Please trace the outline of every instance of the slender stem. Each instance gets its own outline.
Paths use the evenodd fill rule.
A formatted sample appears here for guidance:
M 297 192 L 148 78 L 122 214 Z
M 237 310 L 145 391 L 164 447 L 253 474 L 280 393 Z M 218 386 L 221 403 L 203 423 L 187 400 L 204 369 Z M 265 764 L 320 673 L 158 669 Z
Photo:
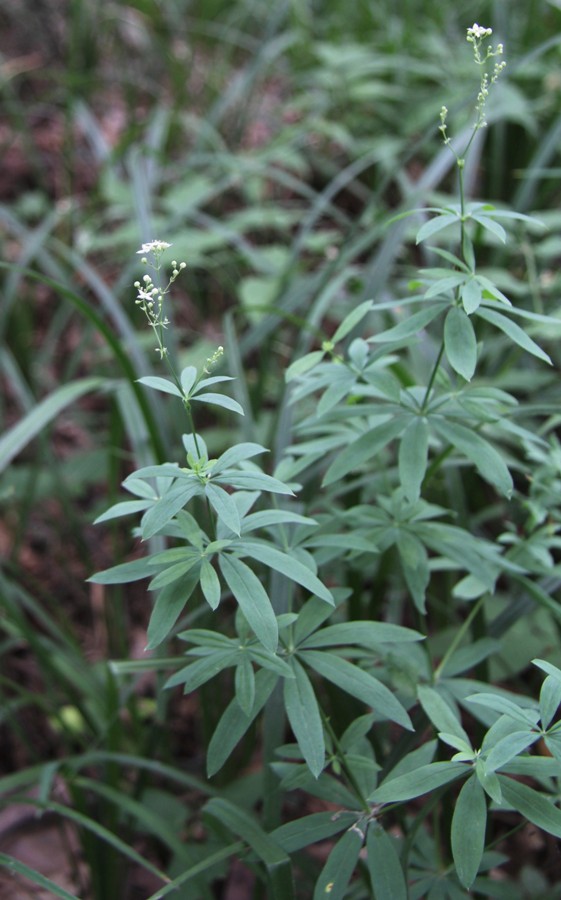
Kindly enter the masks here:
M 330 722 L 320 706 L 320 712 L 323 723 L 326 730 L 329 734 L 337 752 L 338 760 L 350 785 L 359 799 L 365 813 L 371 814 L 371 807 L 367 799 L 364 795 L 359 785 L 353 772 L 346 759 L 338 738 L 332 727 Z
M 428 401 L 431 393 L 435 378 L 443 356 L 445 347 L 444 346 L 444 341 L 442 341 L 441 346 L 432 371 L 421 406 L 421 413 L 426 413 Z
M 457 632 L 452 642 L 434 673 L 434 681 L 438 680 L 447 663 L 461 642 L 466 632 L 477 614 L 483 605 L 486 596 L 484 593 L 475 604 L 467 617 Z

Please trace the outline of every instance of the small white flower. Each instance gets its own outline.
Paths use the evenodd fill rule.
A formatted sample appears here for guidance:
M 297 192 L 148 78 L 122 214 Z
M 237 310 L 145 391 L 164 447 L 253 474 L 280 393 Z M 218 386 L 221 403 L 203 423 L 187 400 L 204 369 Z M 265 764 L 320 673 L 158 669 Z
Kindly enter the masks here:
M 141 249 L 136 253 L 139 255 L 144 255 L 151 252 L 160 253 L 172 246 L 170 243 L 164 241 L 158 240 L 154 240 L 147 243 L 142 244 Z
M 492 29 L 483 27 L 475 23 L 472 27 L 467 29 L 468 39 L 471 38 L 479 39 L 483 38 L 492 34 Z
M 140 289 L 137 295 L 137 299 L 141 301 L 150 301 L 152 300 L 152 296 L 151 292 L 146 291 L 142 289 Z

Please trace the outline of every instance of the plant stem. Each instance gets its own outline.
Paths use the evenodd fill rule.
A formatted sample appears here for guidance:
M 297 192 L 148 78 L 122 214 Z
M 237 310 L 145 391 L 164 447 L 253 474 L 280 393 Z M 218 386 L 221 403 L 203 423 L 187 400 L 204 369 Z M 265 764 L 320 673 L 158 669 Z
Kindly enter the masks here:
M 434 682 L 440 678 L 441 674 L 447 663 L 461 642 L 466 632 L 482 606 L 486 596 L 484 593 L 474 605 L 468 616 L 462 624 L 445 654 L 434 673 Z
M 353 772 L 346 759 L 344 752 L 328 718 L 320 707 L 320 712 L 323 723 L 326 730 L 329 734 L 337 752 L 337 758 L 348 781 L 360 802 L 363 810 L 366 814 L 370 815 L 371 811 L 371 807 L 360 786 L 357 781 Z
M 425 393 L 421 407 L 421 414 L 426 414 L 428 402 L 431 393 L 435 378 L 443 356 L 445 347 L 444 346 L 444 341 L 442 341 L 438 355 L 435 361 Z

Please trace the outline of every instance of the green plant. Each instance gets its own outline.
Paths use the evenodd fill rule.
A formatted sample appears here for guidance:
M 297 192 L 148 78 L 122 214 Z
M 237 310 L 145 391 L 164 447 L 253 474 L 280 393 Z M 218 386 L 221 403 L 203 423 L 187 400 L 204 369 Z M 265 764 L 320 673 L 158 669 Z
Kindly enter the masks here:
M 213 358 L 201 373 L 189 366 L 170 381 L 155 377 L 140 379 L 149 387 L 177 396 L 185 409 L 191 432 L 183 438 L 188 463 L 143 467 L 125 480 L 124 487 L 141 499 L 116 504 L 99 521 L 143 511 L 139 534 L 144 541 L 161 534 L 172 547 L 98 574 L 93 580 L 106 585 L 150 577 L 149 589 L 158 592 L 148 631 L 150 650 L 174 634 L 190 646 L 183 658 L 158 659 L 158 667 L 180 667 L 165 684 L 191 692 L 230 668 L 234 695 L 217 723 L 206 753 L 209 776 L 218 772 L 260 713 L 265 710 L 264 788 L 277 793 L 264 804 L 263 831 L 241 806 L 216 798 L 204 808 L 209 833 L 233 833 L 261 863 L 270 897 L 295 896 L 289 857 L 313 843 L 341 833 L 313 887 L 313 897 L 374 896 L 380 898 L 460 896 L 473 887 L 480 895 L 494 896 L 495 882 L 483 874 L 503 860 L 494 851 L 488 814 L 512 809 L 551 834 L 561 836 L 561 813 L 554 803 L 559 760 L 557 708 L 561 700 L 561 669 L 538 659 L 546 674 L 538 703 L 492 684 L 488 666 L 509 626 L 487 612 L 492 596 L 521 586 L 559 624 L 561 614 L 542 580 L 557 542 L 557 526 L 543 529 L 543 513 L 516 538 L 500 532 L 500 520 L 532 502 L 523 485 L 528 453 L 543 454 L 547 445 L 517 399 L 485 374 L 487 345 L 497 347 L 494 328 L 516 349 L 515 367 L 525 366 L 519 350 L 547 363 L 550 358 L 521 325 L 555 321 L 516 307 L 477 263 L 477 249 L 486 237 L 506 243 L 508 226 L 531 221 L 524 215 L 465 199 L 464 168 L 472 143 L 486 124 L 486 97 L 502 71 L 502 47 L 487 44 L 492 30 L 475 25 L 467 31 L 481 75 L 472 133 L 462 151 L 448 136 L 447 109 L 442 109 L 440 131 L 457 164 L 460 202 L 418 211 L 432 214 L 417 232 L 417 243 L 458 230 L 456 245 L 433 246 L 430 253 L 444 264 L 423 269 L 415 284 L 421 291 L 398 304 L 410 314 L 364 338 L 353 336 L 366 319 L 395 308 L 397 302 L 361 304 L 347 315 L 321 347 L 292 362 L 286 377 L 295 384 L 291 399 L 302 411 L 294 442 L 272 477 L 253 461 L 266 450 L 256 443 L 235 444 L 213 460 L 193 422 L 193 402 L 206 401 L 240 413 L 237 402 L 205 390 L 228 377 L 209 375 Z M 280 825 L 280 794 L 298 789 L 342 808 L 340 814 L 316 813 Z M 214 611 L 231 596 L 238 610 L 221 616 L 221 629 L 175 626 L 189 599 L 206 621 L 201 599 Z M 161 337 L 163 293 L 148 280 L 148 294 L 137 284 L 141 305 L 159 298 L 153 319 L 160 356 L 170 361 Z M 149 661 L 115 666 L 121 676 L 155 664 Z M 543 740 L 552 758 L 532 755 L 531 747 Z M 285 718 L 297 743 L 283 744 Z M 409 802 L 427 794 L 423 807 L 415 813 Z M 521 774 L 532 776 L 538 789 L 515 780 Z M 455 629 L 445 645 L 434 632 Z M 466 731 L 461 710 L 477 724 Z M 298 507 L 290 499 L 301 480 Z M 482 525 L 470 524 L 488 506 Z M 432 856 L 421 861 L 428 840 Z M 163 245 L 154 241 L 157 263 Z
M 282 32 L 285 9 L 270 17 L 247 1 L 225 11 L 221 22 L 195 21 L 202 36 L 217 34 L 222 52 L 196 113 L 181 117 L 186 83 L 175 93 L 172 111 L 153 105 L 139 151 L 137 122 L 104 165 L 94 228 L 80 209 L 82 246 L 70 251 L 65 243 L 67 213 L 54 211 L 36 232 L 0 209 L 5 230 L 23 243 L 21 263 L 36 260 L 66 300 L 48 336 L 59 334 L 76 310 L 87 324 L 85 341 L 104 339 L 103 379 L 74 380 L 33 407 L 24 388 L 40 386 L 41 367 L 22 341 L 3 348 L 2 363 L 30 412 L 0 443 L 4 466 L 71 401 L 102 386 L 117 398 L 107 445 L 129 440 L 128 451 L 104 451 L 99 481 L 114 482 L 125 459 L 129 495 L 97 519 L 111 525 L 116 563 L 131 542 L 118 519 L 142 514 L 131 538 L 148 543 L 148 556 L 114 566 L 92 579 L 108 586 L 109 653 L 122 661 L 88 666 L 77 643 L 18 585 L 16 564 L 2 584 L 6 660 L 25 645 L 39 665 L 46 698 L 20 688 L 9 673 L 2 684 L 7 723 L 18 734 L 20 710 L 39 710 L 58 737 L 57 760 L 45 763 L 32 746 L 34 765 L 0 783 L 8 802 L 29 803 L 28 787 L 39 785 L 37 806 L 81 827 L 94 896 L 122 900 L 127 882 L 123 861 L 146 868 L 165 885 L 152 896 L 212 897 L 231 857 L 242 858 L 255 883 L 254 896 L 383 897 L 536 896 L 512 868 L 507 829 L 519 829 L 525 819 L 558 836 L 558 587 L 559 512 L 558 385 L 541 345 L 558 323 L 542 311 L 556 287 L 538 275 L 541 262 L 553 269 L 558 248 L 525 213 L 534 195 L 549 203 L 538 162 L 552 160 L 554 139 L 528 154 L 541 115 L 556 135 L 552 90 L 523 118 L 512 82 L 490 113 L 490 140 L 483 143 L 487 82 L 481 80 L 474 124 L 463 119 L 465 65 L 446 51 L 451 9 L 438 7 L 438 28 L 415 1 L 377 22 L 376 53 L 361 43 L 376 12 L 292 7 L 293 31 Z M 170 377 L 150 376 L 143 347 L 119 301 L 131 270 L 110 290 L 81 254 L 89 248 L 114 259 L 132 244 L 133 202 L 143 234 L 164 233 L 189 263 L 182 276 L 202 320 L 215 317 L 225 283 L 236 282 L 240 304 L 224 325 L 232 382 L 220 372 L 222 349 L 175 353 L 168 291 L 183 268 L 175 262 L 165 287 L 163 242 L 152 242 L 140 251 L 157 271 L 137 283 L 137 304 L 147 317 Z M 170 758 L 167 687 L 197 693 L 197 736 L 207 752 L 207 783 L 184 773 L 184 760 Z M 243 128 L 283 47 L 297 70 L 265 147 L 246 149 Z M 498 197 L 508 195 L 512 166 L 497 164 L 497 147 L 514 121 L 525 131 L 530 171 L 512 211 L 473 198 L 474 172 Z M 145 578 L 155 598 L 148 631 L 149 658 L 129 659 L 123 585 Z M 440 117 L 445 146 L 429 165 L 429 139 L 418 135 L 431 122 L 444 67 L 451 112 Z M 474 26 L 469 35 L 492 84 L 499 74 L 485 28 Z M 11 271 L 4 300 L 22 335 L 21 272 Z M 111 325 L 75 290 L 76 273 L 99 300 Z M 156 700 L 137 696 L 137 678 L 155 670 Z M 69 895 L 12 859 L 0 860 L 60 896 Z M 181 79 L 180 62 L 156 52 L 157 72 Z M 79 113 L 95 147 L 104 143 L 91 108 Z M 455 163 L 459 196 L 429 195 L 442 185 Z M 163 47 L 168 19 L 143 7 L 141 33 L 151 15 Z M 385 132 L 373 145 L 370 104 L 374 103 Z M 535 673 L 521 680 L 533 656 L 547 676 L 540 689 Z M 54 489 L 70 508 L 65 467 Z M 394 204 L 400 209 L 429 204 L 385 225 Z M 507 33 L 524 32 L 525 13 L 517 10 Z M 541 90 L 544 67 L 537 63 L 527 79 Z M 327 861 L 306 851 L 315 842 L 327 842 Z M 81 360 L 77 350 L 63 371 L 72 380 Z M 290 355 L 287 402 L 279 371 Z M 73 93 L 94 98 L 94 85 L 83 80 Z M 27 510 L 38 498 L 30 465 Z M 62 779 L 69 799 L 57 804 L 53 789 Z M 230 381 L 236 399 L 215 391 Z M 179 421 L 188 432 L 177 455 Z M 147 88 L 135 83 L 127 103 Z M 150 850 L 136 852 L 139 833 Z M 231 412 L 241 424 L 234 440 Z M 209 298 L 210 278 L 221 285 Z M 47 339 L 40 360 L 50 362 Z

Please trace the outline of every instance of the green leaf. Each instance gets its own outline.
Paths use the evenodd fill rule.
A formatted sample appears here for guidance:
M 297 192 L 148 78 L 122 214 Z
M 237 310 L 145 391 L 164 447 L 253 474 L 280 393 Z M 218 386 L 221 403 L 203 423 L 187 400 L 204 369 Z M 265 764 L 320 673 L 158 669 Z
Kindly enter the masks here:
M 476 278 L 471 278 L 464 283 L 460 288 L 460 292 L 463 308 L 468 315 L 470 315 L 478 309 L 482 301 L 482 291 L 481 286 Z
M 534 709 L 530 709 L 519 706 L 511 700 L 498 694 L 488 693 L 477 693 L 467 697 L 466 700 L 471 703 L 476 703 L 499 713 L 506 715 L 530 728 L 534 727 L 538 719 L 538 715 Z
M 221 554 L 219 558 L 220 567 L 227 584 L 238 603 L 249 625 L 253 630 L 256 636 L 266 649 L 275 652 L 278 642 L 278 629 L 276 619 L 268 596 L 260 581 L 250 568 L 240 560 L 230 555 Z
M 93 524 L 99 524 L 106 521 L 138 512 L 143 512 L 154 504 L 154 499 L 139 500 L 135 500 L 120 502 L 114 505 L 95 519 Z
M 325 627 L 306 638 L 298 645 L 302 649 L 309 649 L 328 646 L 349 645 L 355 644 L 377 650 L 387 643 L 398 643 L 424 640 L 424 635 L 412 629 L 390 623 L 376 622 L 365 620 L 357 620 Z
M 428 307 L 425 309 L 408 317 L 397 325 L 379 334 L 374 335 L 369 338 L 369 342 L 374 343 L 401 341 L 415 335 L 422 330 L 439 315 L 443 312 L 446 307 L 440 303 Z
M 168 524 L 178 511 L 186 505 L 192 497 L 202 492 L 202 488 L 198 482 L 192 482 L 173 487 L 160 497 L 151 508 L 147 511 L 142 520 L 141 527 L 143 540 L 147 540 L 159 532 Z
M 438 788 L 470 773 L 471 769 L 466 763 L 445 761 L 432 763 L 390 780 L 386 779 L 372 794 L 369 799 L 376 803 L 403 802 L 413 799 Z
M 196 367 L 192 366 L 188 366 L 182 370 L 180 377 L 181 386 L 185 397 L 189 397 L 192 388 L 196 381 L 198 373 Z
M 482 759 L 478 758 L 475 764 L 475 770 L 476 776 L 481 786 L 487 795 L 496 803 L 500 805 L 503 801 L 501 787 L 498 776 L 493 772 L 488 771 Z
M 310 814 L 286 823 L 273 831 L 271 835 L 280 846 L 288 853 L 293 853 L 314 843 L 325 840 L 347 829 L 351 823 L 348 819 L 356 820 L 356 814 L 351 812 L 342 812 L 335 815 L 330 811 Z
M 515 732 L 505 736 L 492 747 L 485 761 L 485 767 L 487 772 L 494 772 L 501 768 L 538 740 L 540 735 L 527 730 Z
M 198 401 L 218 406 L 227 410 L 238 413 L 240 415 L 244 415 L 243 409 L 239 403 L 226 395 L 209 392 L 205 392 L 197 395 L 191 398 L 192 401 Z
M 427 551 L 422 542 L 414 535 L 402 529 L 398 533 L 397 545 L 404 576 L 408 587 L 411 593 L 416 607 L 423 614 L 426 610 L 426 589 L 430 580 L 430 574 Z
M 548 661 L 536 658 L 532 660 L 532 663 L 554 679 L 561 683 L 561 669 L 549 662 Z
M 190 693 L 214 677 L 225 668 L 235 665 L 238 657 L 238 650 L 217 650 L 207 656 L 200 658 L 179 670 L 165 682 L 164 688 L 168 689 L 180 685 L 184 685 L 184 693 Z
M 408 892 L 402 867 L 396 850 L 395 843 L 379 824 L 375 822 L 370 822 L 367 833 L 367 863 L 374 896 L 378 900 L 408 900 Z
M 537 343 L 532 340 L 526 332 L 515 323 L 510 320 L 507 316 L 482 306 L 477 312 L 478 316 L 496 327 L 504 333 L 515 343 L 523 349 L 540 359 L 550 364 L 553 364 L 550 358 Z
M 146 376 L 137 379 L 138 383 L 139 383 L 152 388 L 158 391 L 170 394 L 182 398 L 183 395 L 176 385 L 168 379 L 157 376 Z
M 249 654 L 246 652 L 241 654 L 235 673 L 235 690 L 236 698 L 243 712 L 248 716 L 252 710 L 255 699 L 255 674 L 250 659 Z
M 290 859 L 282 848 L 262 829 L 248 812 L 231 802 L 222 798 L 211 798 L 203 809 L 204 813 L 211 816 L 246 843 L 266 867 L 270 880 L 270 894 L 271 900 L 292 900 L 294 896 L 294 889 Z
M 420 685 L 417 692 L 420 703 L 429 719 L 438 731 L 454 735 L 459 738 L 469 746 L 471 746 L 471 742 L 460 721 L 458 716 L 449 704 L 444 699 L 437 689 L 424 685 Z
M 473 326 L 469 317 L 462 308 L 452 306 L 446 316 L 444 328 L 444 341 L 446 356 L 452 368 L 463 377 L 466 381 L 470 381 L 475 371 L 477 359 L 477 343 Z
M 319 776 L 323 769 L 325 762 L 325 748 L 322 721 L 318 705 L 312 685 L 306 673 L 297 660 L 293 658 L 291 664 L 295 678 L 284 680 L 283 691 L 285 708 L 289 722 L 297 742 L 310 771 L 315 778 Z
M 29 866 L 6 854 L 0 852 L 0 865 L 6 868 L 10 873 L 20 875 L 39 887 L 44 889 L 49 892 L 49 895 L 67 900 L 80 900 L 77 896 L 72 894 Z M 15 883 L 13 888 L 17 889 Z
M 328 603 L 334 606 L 334 600 L 332 594 L 322 583 L 315 574 L 294 556 L 284 552 L 270 544 L 263 542 L 245 540 L 236 545 L 236 550 L 247 555 L 304 587 L 313 594 Z
M 503 775 L 498 776 L 505 801 L 518 811 L 527 819 L 538 827 L 558 838 L 561 838 L 561 812 L 553 803 L 554 798 L 549 798 L 524 784 Z
M 540 711 L 542 726 L 544 728 L 548 728 L 561 702 L 561 682 L 553 677 L 548 675 L 544 681 L 540 693 Z
M 393 417 L 389 420 L 369 430 L 345 448 L 329 467 L 323 480 L 323 485 L 327 486 L 341 479 L 352 471 L 357 469 L 366 461 L 377 455 L 381 450 L 404 430 L 406 426 L 406 419 L 402 417 Z
M 418 244 L 426 240 L 453 224 L 457 224 L 459 221 L 458 215 L 449 213 L 446 213 L 436 216 L 430 219 L 421 226 L 417 233 L 416 242 Z
M 460 424 L 441 418 L 433 417 L 432 421 L 434 429 L 448 442 L 454 446 L 474 464 L 483 478 L 494 486 L 506 496 L 510 496 L 513 486 L 512 478 L 502 457 L 480 434 Z
M 317 520 L 313 518 L 285 510 L 264 510 L 249 514 L 244 519 L 242 523 L 242 535 L 258 529 L 267 528 L 273 525 L 292 524 L 317 525 Z
M 221 717 L 210 741 L 207 754 L 207 772 L 209 778 L 218 772 L 249 728 L 254 720 L 261 711 L 278 681 L 278 676 L 271 671 L 261 670 L 255 676 L 255 699 L 250 713 L 246 714 L 242 711 L 236 698 L 229 703 Z
M 184 560 L 167 567 L 153 578 L 149 585 L 149 590 L 157 590 L 182 579 L 184 575 L 200 562 L 200 558 L 182 547 Z M 198 577 L 198 567 L 197 569 L 197 579 Z
M 485 843 L 487 809 L 484 792 L 475 775 L 472 775 L 464 784 L 457 799 L 452 820 L 451 833 L 451 845 L 454 862 L 459 880 L 464 887 L 469 890 L 477 875 L 482 859 Z
M 154 572 L 153 564 L 151 564 L 152 557 L 149 556 L 114 566 L 95 574 L 88 579 L 89 582 L 100 584 L 122 584 L 136 581 L 153 576 Z
M 205 494 L 218 517 L 230 531 L 239 536 L 240 534 L 240 518 L 238 508 L 232 496 L 222 488 L 212 483 L 206 483 L 204 490 Z
M 106 387 L 112 383 L 103 378 L 87 378 L 75 381 L 56 390 L 32 408 L 28 414 L 0 438 L 0 472 L 4 470 L 15 456 L 69 405 L 87 393 Z
M 399 476 L 406 498 L 413 502 L 419 499 L 421 491 L 421 486 L 426 472 L 428 452 L 428 423 L 425 417 L 415 416 L 407 426 L 401 438 L 398 461 L 399 467 Z
M 254 643 L 249 648 L 249 653 L 252 660 L 260 667 L 269 669 L 273 672 L 286 678 L 293 678 L 293 673 L 287 662 L 276 654 L 266 650 L 258 644 Z
M 168 637 L 185 605 L 189 599 L 199 579 L 198 570 L 192 570 L 181 582 L 170 585 L 159 593 L 151 615 L 147 631 L 147 650 L 152 650 Z
M 208 559 L 205 557 L 201 560 L 200 579 L 200 584 L 203 594 L 211 609 L 215 610 L 219 606 L 221 595 L 221 585 L 217 574 L 214 568 Z
M 350 880 L 357 864 L 364 840 L 364 835 L 357 824 L 345 832 L 331 851 L 314 889 L 313 900 L 341 900 L 345 897 Z
M 279 480 L 262 472 L 258 471 L 226 470 L 213 479 L 214 483 L 226 484 L 244 490 L 249 490 L 264 491 L 293 496 L 293 491 L 285 484 Z
M 374 307 L 374 303 L 370 300 L 362 303 L 353 310 L 346 316 L 338 327 L 330 340 L 334 344 L 344 339 L 362 320 Z
M 317 672 L 340 688 L 373 708 L 378 716 L 396 722 L 406 729 L 414 730 L 408 714 L 402 705 L 387 687 L 371 675 L 348 661 L 327 651 L 306 650 L 299 654 L 302 659 Z
M 259 444 L 251 442 L 245 442 L 229 448 L 218 458 L 212 467 L 212 477 L 223 471 L 257 455 L 268 452 L 266 448 Z
M 320 350 L 311 352 L 296 360 L 290 365 L 286 371 L 285 376 L 286 381 L 289 382 L 295 378 L 304 374 L 313 368 L 322 360 L 325 355 L 324 351 Z

